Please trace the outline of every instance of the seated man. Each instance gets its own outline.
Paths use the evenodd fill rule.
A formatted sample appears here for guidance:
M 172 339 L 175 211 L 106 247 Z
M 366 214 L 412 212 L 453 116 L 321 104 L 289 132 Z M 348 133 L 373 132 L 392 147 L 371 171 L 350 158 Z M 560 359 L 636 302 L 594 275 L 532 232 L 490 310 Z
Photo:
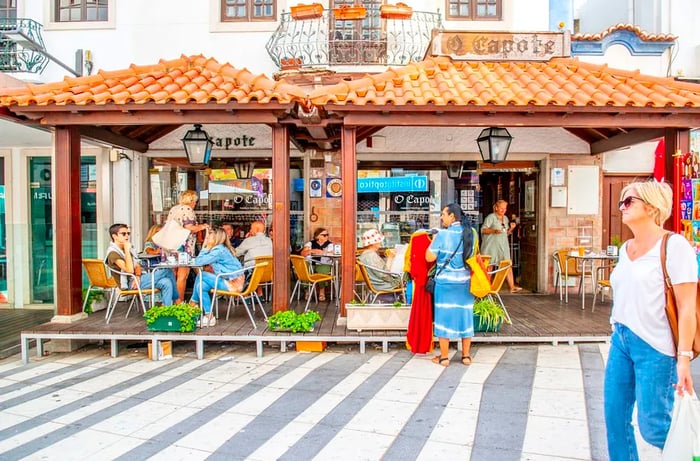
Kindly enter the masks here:
M 386 260 L 381 257 L 378 252 L 384 237 L 377 229 L 370 229 L 362 235 L 363 249 L 358 259 L 362 263 L 367 267 L 367 274 L 374 288 L 378 290 L 391 290 L 400 286 L 402 282 L 401 277 L 387 273 L 380 272 L 372 269 L 373 268 L 389 271 L 392 265 L 394 254 L 390 249 L 386 251 L 387 256 Z M 383 299 L 385 295 L 379 297 L 384 301 L 391 301 L 388 299 Z
M 251 225 L 250 230 L 246 237 L 235 250 L 237 258 L 243 257 L 243 263 L 244 267 L 255 266 L 255 258 L 259 256 L 272 256 L 273 252 L 272 247 L 272 240 L 265 235 L 265 224 L 260 221 L 254 221 Z
M 163 269 L 152 272 L 142 272 L 141 265 L 136 263 L 136 257 L 130 241 L 130 232 L 129 227 L 125 224 L 113 224 L 109 229 L 110 236 L 112 240 L 108 248 L 105 261 L 108 267 L 112 268 L 119 271 L 135 275 L 139 280 L 140 287 L 143 289 L 151 289 L 155 283 L 155 288 L 160 289 L 161 295 L 161 299 L 164 305 L 172 305 L 176 284 L 173 271 L 169 269 Z M 136 289 L 135 285 L 127 286 L 127 281 L 117 274 L 113 273 L 113 276 L 117 284 L 124 289 Z M 177 300 L 178 304 L 182 300 Z

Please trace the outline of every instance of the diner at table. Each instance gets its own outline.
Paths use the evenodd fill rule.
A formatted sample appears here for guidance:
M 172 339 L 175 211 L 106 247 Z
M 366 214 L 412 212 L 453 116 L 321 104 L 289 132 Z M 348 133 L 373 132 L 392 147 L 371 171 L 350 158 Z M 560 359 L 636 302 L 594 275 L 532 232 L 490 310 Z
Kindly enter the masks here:
M 363 249 L 358 259 L 367 269 L 367 274 L 373 286 L 379 290 L 393 290 L 400 286 L 402 282 L 401 277 L 389 272 L 392 267 L 395 254 L 393 250 L 389 249 L 385 251 L 386 259 L 379 255 L 379 251 L 381 244 L 384 240 L 384 236 L 376 229 L 369 229 L 362 234 Z M 382 301 L 394 301 L 397 299 L 382 299 Z M 386 294 L 380 297 L 390 298 Z
M 334 246 L 329 237 L 329 232 L 327 228 L 323 227 L 319 227 L 314 230 L 313 239 L 307 242 L 302 249 L 300 255 L 309 258 L 313 265 L 313 272 L 327 274 L 331 274 L 334 262 L 330 256 L 333 252 Z M 318 283 L 317 287 L 318 302 L 326 301 L 325 287 L 325 283 Z M 305 299 L 309 299 L 310 293 L 306 292 Z

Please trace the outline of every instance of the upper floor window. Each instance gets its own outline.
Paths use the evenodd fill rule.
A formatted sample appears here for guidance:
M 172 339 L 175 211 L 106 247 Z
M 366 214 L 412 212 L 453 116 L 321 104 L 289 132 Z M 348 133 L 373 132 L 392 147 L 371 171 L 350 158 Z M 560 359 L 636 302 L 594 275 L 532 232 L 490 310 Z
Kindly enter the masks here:
M 497 20 L 501 18 L 502 10 L 502 0 L 447 0 L 447 12 L 446 19 L 459 20 L 463 19 L 468 20 Z
M 0 0 L 0 19 L 17 19 L 17 0 Z
M 108 21 L 108 0 L 56 0 L 55 9 L 55 22 L 81 22 L 104 21 Z
M 253 21 L 276 21 L 276 1 L 272 0 L 222 0 L 221 7 L 221 20 L 225 22 L 232 21 L 250 22 Z

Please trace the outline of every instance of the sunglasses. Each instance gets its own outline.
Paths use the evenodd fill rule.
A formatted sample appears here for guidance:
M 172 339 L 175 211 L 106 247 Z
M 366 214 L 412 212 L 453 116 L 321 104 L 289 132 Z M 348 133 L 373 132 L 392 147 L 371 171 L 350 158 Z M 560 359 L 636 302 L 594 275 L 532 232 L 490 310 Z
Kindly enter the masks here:
M 327 233 L 321 233 L 323 234 L 319 234 L 319 236 L 327 237 L 330 235 Z
M 638 197 L 634 196 L 629 196 L 625 198 L 625 199 L 618 202 L 618 208 L 620 208 L 624 206 L 625 209 L 629 208 L 634 200 L 638 200 L 644 203 L 646 203 L 644 200 Z
M 119 232 L 117 233 L 121 236 L 128 236 L 132 233 L 130 232 Z

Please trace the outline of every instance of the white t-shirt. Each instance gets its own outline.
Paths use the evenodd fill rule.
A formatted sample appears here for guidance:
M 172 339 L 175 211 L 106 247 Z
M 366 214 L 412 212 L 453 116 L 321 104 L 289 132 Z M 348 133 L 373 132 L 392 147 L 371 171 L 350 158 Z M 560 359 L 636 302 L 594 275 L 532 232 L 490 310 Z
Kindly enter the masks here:
M 620 249 L 618 262 L 610 277 L 613 294 L 613 304 L 611 318 L 611 323 L 622 323 L 656 350 L 665 355 L 675 356 L 675 349 L 665 310 L 665 296 L 663 274 L 660 262 L 661 238 L 657 243 L 645 254 L 633 261 L 627 256 L 627 242 Z M 698 265 L 695 252 L 687 240 L 678 234 L 674 234 L 669 238 L 666 259 L 667 271 L 673 285 L 692 282 L 696 283 L 698 279 Z

